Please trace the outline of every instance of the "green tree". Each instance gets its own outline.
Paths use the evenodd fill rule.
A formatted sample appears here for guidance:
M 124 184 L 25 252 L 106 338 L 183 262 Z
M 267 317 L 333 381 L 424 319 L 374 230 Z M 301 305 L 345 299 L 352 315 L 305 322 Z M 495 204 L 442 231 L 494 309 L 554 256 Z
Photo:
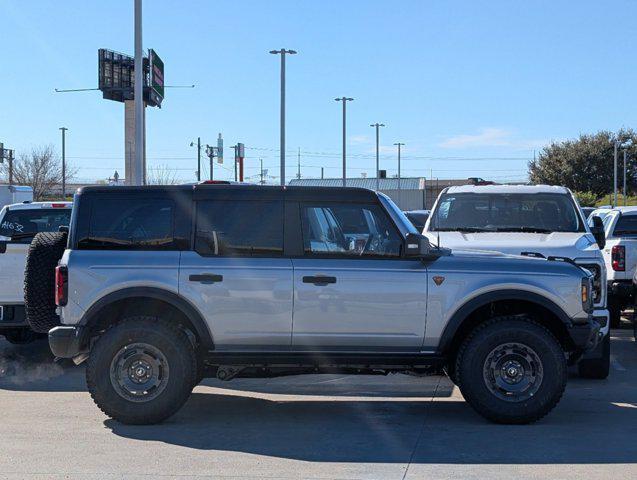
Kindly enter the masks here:
M 592 192 L 574 192 L 574 193 L 578 200 L 579 204 L 583 207 L 595 207 L 599 199 L 597 195 Z
M 628 159 L 627 166 L 627 190 L 632 193 L 635 189 L 634 183 L 637 178 L 637 134 L 631 129 L 623 129 L 615 134 L 609 131 L 601 131 L 595 134 L 580 135 L 578 139 L 554 142 L 543 148 L 537 159 L 529 163 L 529 177 L 532 183 L 539 184 L 561 185 L 580 192 L 589 192 L 600 197 L 613 191 L 613 159 L 614 141 L 617 139 L 623 143 L 632 140 L 632 145 L 627 150 Z M 623 184 L 623 154 L 620 149 L 618 157 L 618 188 L 620 192 Z

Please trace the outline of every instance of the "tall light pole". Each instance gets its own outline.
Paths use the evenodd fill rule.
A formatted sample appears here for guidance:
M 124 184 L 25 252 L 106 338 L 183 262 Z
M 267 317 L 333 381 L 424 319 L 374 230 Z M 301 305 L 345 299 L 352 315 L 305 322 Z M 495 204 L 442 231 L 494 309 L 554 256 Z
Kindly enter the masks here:
M 380 190 L 379 189 L 380 184 L 379 179 L 379 127 L 384 127 L 385 125 L 381 123 L 376 123 L 374 124 L 370 124 L 371 127 L 375 127 L 376 141 L 376 191 Z
M 281 89 L 280 97 L 281 101 L 280 108 L 280 173 L 281 185 L 285 186 L 285 60 L 286 54 L 294 55 L 298 53 L 293 50 L 287 50 L 283 48 L 279 50 L 270 50 L 270 54 L 281 54 L 281 74 L 280 91 Z
M 626 177 L 627 169 L 627 149 L 623 149 L 623 198 L 624 206 L 626 206 L 627 202 L 627 181 Z
M 404 143 L 398 142 L 393 144 L 398 147 L 398 189 L 400 192 L 401 188 L 401 147 L 405 145 Z
M 130 182 L 131 185 L 142 185 L 144 177 L 143 171 L 144 167 L 144 127 L 143 72 L 143 55 L 142 32 L 142 0 L 135 0 L 135 14 L 134 12 L 135 30 L 134 40 L 135 46 L 134 69 L 134 96 L 135 118 L 135 167 L 133 170 L 133 177 Z
M 60 127 L 59 129 L 62 133 L 62 198 L 65 199 L 66 197 L 65 181 L 66 177 L 66 173 L 65 150 L 65 132 L 69 129 L 65 127 Z
M 617 207 L 617 170 L 618 152 L 618 148 L 621 143 L 619 140 L 615 140 L 614 145 L 614 166 L 613 189 L 613 207 Z
M 352 101 L 355 99 L 343 96 L 339 98 L 335 98 L 335 101 L 342 102 L 342 186 L 345 187 L 346 185 L 346 105 L 348 101 Z
M 197 181 L 201 181 L 201 139 L 199 136 L 197 139 Z M 190 142 L 190 147 L 192 147 L 196 144 L 194 142 Z

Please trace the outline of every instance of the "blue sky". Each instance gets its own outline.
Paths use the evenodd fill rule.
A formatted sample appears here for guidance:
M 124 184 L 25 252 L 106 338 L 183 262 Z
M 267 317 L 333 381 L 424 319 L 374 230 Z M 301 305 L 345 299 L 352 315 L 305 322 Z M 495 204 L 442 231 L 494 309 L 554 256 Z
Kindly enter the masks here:
M 326 177 L 340 175 L 341 109 L 333 98 L 344 95 L 356 98 L 348 107 L 349 176 L 374 175 L 374 130 L 368 124 L 379 121 L 388 125 L 381 130 L 381 167 L 396 174 L 395 141 L 404 142 L 403 176 L 454 178 L 477 176 L 499 180 L 523 180 L 528 159 L 548 141 L 575 137 L 580 133 L 634 126 L 637 64 L 634 60 L 637 1 L 489 1 L 361 0 L 339 1 L 144 0 L 144 48 L 155 48 L 166 63 L 166 84 L 196 84 L 196 89 L 169 89 L 162 108 L 147 111 L 147 164 L 175 169 L 183 180 L 193 180 L 197 153 L 188 144 L 198 136 L 211 144 L 222 131 L 227 146 L 241 141 L 247 146 L 247 175 L 258 174 L 259 157 L 272 175 L 278 172 L 279 59 L 266 52 L 283 47 L 296 49 L 300 54 L 288 59 L 287 119 L 288 179 L 296 173 L 296 150 L 301 149 L 302 176 L 317 177 L 323 165 Z M 102 99 L 99 92 L 56 94 L 53 88 L 85 88 L 97 85 L 97 49 L 101 47 L 133 53 L 133 0 L 90 1 L 0 0 L 0 140 L 19 154 L 36 145 L 52 143 L 60 149 L 60 126 L 67 126 L 67 155 L 82 180 L 104 179 L 117 170 L 123 175 L 123 104 Z M 215 172 L 229 179 L 229 162 Z

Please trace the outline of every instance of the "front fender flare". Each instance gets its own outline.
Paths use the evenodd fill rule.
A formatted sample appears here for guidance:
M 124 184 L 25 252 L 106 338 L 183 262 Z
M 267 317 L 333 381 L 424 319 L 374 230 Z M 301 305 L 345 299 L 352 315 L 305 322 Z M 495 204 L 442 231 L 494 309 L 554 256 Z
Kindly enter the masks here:
M 532 302 L 545 308 L 555 314 L 563 323 L 565 327 L 570 328 L 572 324 L 571 318 L 562 308 L 549 299 L 539 294 L 525 290 L 511 289 L 504 289 L 484 293 L 473 298 L 457 309 L 450 318 L 442 334 L 438 349 L 441 352 L 446 352 L 452 343 L 455 336 L 462 324 L 469 315 L 477 309 L 493 302 L 507 300 L 516 300 Z

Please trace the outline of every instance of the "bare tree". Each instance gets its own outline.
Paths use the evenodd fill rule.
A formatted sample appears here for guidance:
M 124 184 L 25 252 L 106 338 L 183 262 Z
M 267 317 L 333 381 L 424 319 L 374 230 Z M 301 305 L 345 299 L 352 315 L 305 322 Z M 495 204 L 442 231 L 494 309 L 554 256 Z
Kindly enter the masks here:
M 182 182 L 177 178 L 177 174 L 176 170 L 172 169 L 165 165 L 158 165 L 160 166 L 151 167 L 147 170 L 146 181 L 147 185 L 176 185 Z
M 35 200 L 39 200 L 46 196 L 51 194 L 55 187 L 61 184 L 62 180 L 62 170 L 61 161 L 55 152 L 52 145 L 48 145 L 33 148 L 30 154 L 22 154 L 14 161 L 13 172 L 13 180 L 15 184 L 21 185 L 32 186 Z M 66 169 L 66 182 L 77 173 L 76 169 L 70 168 L 67 164 Z M 2 166 L 2 173 L 5 180 L 8 179 L 9 167 L 6 161 Z

